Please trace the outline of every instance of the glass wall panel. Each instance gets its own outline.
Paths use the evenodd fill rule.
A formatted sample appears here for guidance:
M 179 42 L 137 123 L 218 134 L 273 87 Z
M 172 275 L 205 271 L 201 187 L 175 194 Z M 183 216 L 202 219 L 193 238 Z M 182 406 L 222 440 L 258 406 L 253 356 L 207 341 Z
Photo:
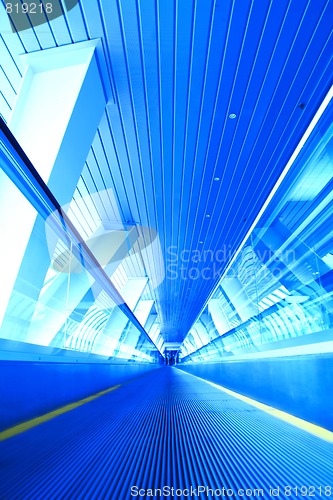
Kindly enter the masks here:
M 85 244 L 61 210 L 56 210 L 50 214 L 43 210 L 38 211 L 5 173 L 0 168 L 0 227 L 2 238 L 1 250 L 2 274 L 2 292 L 0 296 L 0 344 L 11 344 L 14 350 L 24 350 L 24 345 L 31 344 L 107 356 L 111 360 L 124 360 L 146 362 L 157 362 L 161 357 L 155 345 L 149 338 L 135 317 L 132 322 L 130 311 L 89 248 Z M 33 205 L 38 206 L 36 199 Z
M 304 350 L 304 346 L 319 344 L 325 352 L 333 350 L 333 123 L 332 102 L 318 123 L 248 239 L 223 277 L 204 311 L 191 330 L 181 347 L 180 360 L 187 361 L 217 360 L 224 356 L 256 354 L 274 349 L 296 348 Z M 205 320 L 206 330 L 213 339 L 207 342 L 207 335 L 197 334 L 198 326 L 203 324 L 202 318 L 208 316 L 210 321 Z

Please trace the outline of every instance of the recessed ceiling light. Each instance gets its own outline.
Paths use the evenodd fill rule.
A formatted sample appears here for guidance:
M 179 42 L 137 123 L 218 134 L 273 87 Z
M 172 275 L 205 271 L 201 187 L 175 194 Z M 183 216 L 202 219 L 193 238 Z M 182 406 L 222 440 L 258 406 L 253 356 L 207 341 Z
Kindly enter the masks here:
M 232 113 L 230 114 L 229 115 L 230 120 L 231 119 L 235 119 L 237 115 L 233 113 Z
M 218 177 L 214 177 L 213 181 L 214 179 L 214 181 L 218 181 L 221 179 Z

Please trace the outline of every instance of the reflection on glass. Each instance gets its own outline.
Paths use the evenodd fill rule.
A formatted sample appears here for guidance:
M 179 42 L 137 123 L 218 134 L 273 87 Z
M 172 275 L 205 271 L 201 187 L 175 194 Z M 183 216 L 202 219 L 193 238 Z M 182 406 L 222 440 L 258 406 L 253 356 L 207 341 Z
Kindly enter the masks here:
M 112 290 L 105 286 L 106 276 L 94 258 L 85 251 L 69 229 L 64 218 L 57 211 L 45 221 L 6 175 L 0 170 L 1 209 L 2 213 L 0 230 L 3 236 L 1 251 L 3 265 L 2 282 L 0 339 L 107 356 L 111 360 L 127 360 L 145 362 L 156 362 L 159 356 L 156 347 L 146 334 L 131 322 L 119 306 L 120 301 L 112 297 Z

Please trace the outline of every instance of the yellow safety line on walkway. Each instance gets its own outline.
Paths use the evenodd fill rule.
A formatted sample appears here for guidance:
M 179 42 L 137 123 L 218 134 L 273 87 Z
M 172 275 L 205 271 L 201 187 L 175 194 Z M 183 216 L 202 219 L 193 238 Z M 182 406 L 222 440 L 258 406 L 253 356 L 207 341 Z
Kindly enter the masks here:
M 199 379 L 220 390 L 240 400 L 276 417 L 313 435 L 329 442 L 333 443 L 333 432 L 326 429 L 285 412 L 272 407 L 226 388 L 203 378 L 182 370 L 185 373 Z
M 71 404 L 65 406 L 41 416 L 14 426 L 4 431 L 0 432 L 0 441 L 3 441 L 28 430 L 43 423 L 56 417 L 72 410 L 97 398 L 118 389 L 122 385 L 116 385 L 93 395 Z
M 201 379 L 214 387 L 225 392 L 230 395 L 247 403 L 286 422 L 318 437 L 329 442 L 333 442 L 333 432 L 326 429 L 285 412 L 277 409 L 235 392 L 222 386 L 201 378 Z

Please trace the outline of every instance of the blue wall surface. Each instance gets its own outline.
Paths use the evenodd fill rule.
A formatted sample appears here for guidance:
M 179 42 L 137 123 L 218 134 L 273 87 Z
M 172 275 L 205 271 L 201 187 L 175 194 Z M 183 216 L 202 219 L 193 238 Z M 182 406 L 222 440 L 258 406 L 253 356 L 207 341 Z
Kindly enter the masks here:
M 5 361 L 0 361 L 1 378 L 0 383 L 0 430 L 44 414 L 67 404 L 74 402 L 108 388 L 144 374 L 151 370 L 158 369 L 160 365 L 144 364 L 122 364 L 57 362 Z
M 318 425 L 333 431 L 333 354 L 328 354 L 244 360 L 240 361 L 228 361 L 217 363 L 204 363 L 177 365 L 180 369 L 223 386 L 234 391 Z

